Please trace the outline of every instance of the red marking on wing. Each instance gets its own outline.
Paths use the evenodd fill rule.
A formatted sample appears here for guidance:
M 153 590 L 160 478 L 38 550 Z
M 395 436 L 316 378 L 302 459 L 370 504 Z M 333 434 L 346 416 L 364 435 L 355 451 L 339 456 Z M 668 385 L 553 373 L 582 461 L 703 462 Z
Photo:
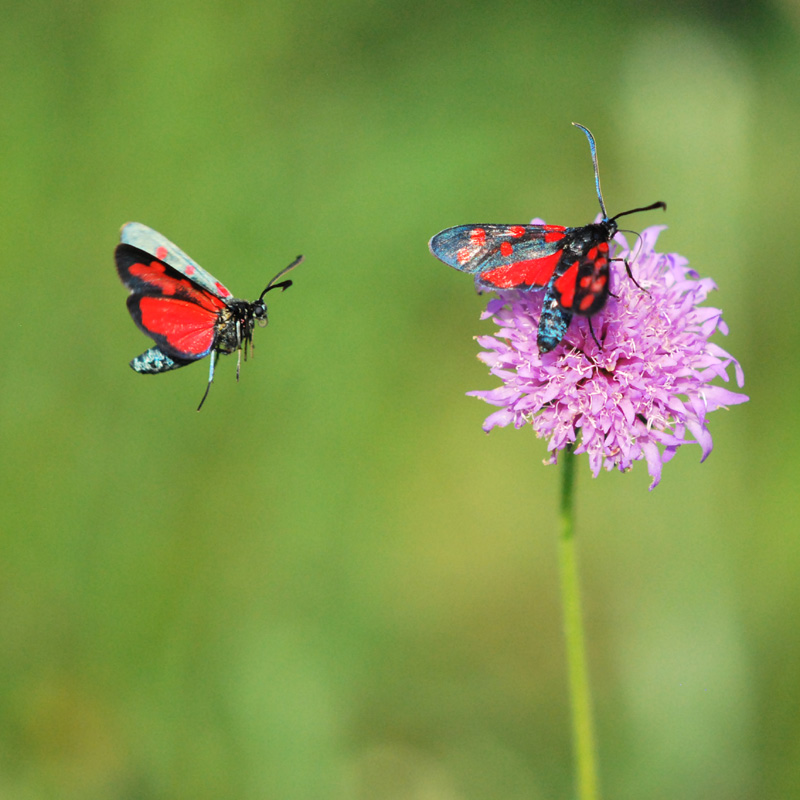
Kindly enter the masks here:
M 589 261 L 593 261 L 597 258 L 598 252 L 598 247 L 593 247 L 587 253 L 586 257 Z
M 486 231 L 482 228 L 476 228 L 471 230 L 469 235 L 472 246 L 481 247 L 485 244 L 486 238 Z
M 481 281 L 492 285 L 498 288 L 509 289 L 521 286 L 546 286 L 560 260 L 563 251 L 560 251 L 535 259 L 521 261 L 506 265 L 483 272 L 480 276 Z
M 168 272 L 166 265 L 158 261 L 153 261 L 149 265 L 137 262 L 130 265 L 127 270 L 131 276 L 137 278 L 155 292 L 168 297 L 178 297 L 191 302 L 215 314 L 225 306 L 224 302 L 210 293 L 201 289 L 189 280 L 185 278 L 178 278 Z
M 195 267 L 191 264 L 187 264 L 184 269 L 184 273 L 188 276 L 192 276 L 193 275 L 195 271 Z
M 227 288 L 218 281 L 215 281 L 215 286 L 222 297 L 229 297 L 231 293 Z
M 511 255 L 513 251 L 513 245 L 507 241 L 503 241 L 500 246 L 500 251 L 502 255 L 507 257 Z
M 161 336 L 177 352 L 188 355 L 199 355 L 207 352 L 213 345 L 215 333 L 215 326 L 218 316 L 217 312 L 202 307 L 192 302 L 173 298 L 146 296 L 139 298 L 138 305 L 141 317 L 141 324 L 149 332 Z
M 456 254 L 456 258 L 459 264 L 463 264 L 467 262 L 471 259 L 475 249 L 469 247 L 465 247 L 459 249 Z
M 572 307 L 574 300 L 579 262 L 575 260 L 565 273 L 556 280 L 554 286 L 560 296 L 560 304 L 563 308 L 568 309 Z
M 607 242 L 602 242 L 598 244 L 598 248 L 603 254 L 608 253 L 609 247 L 609 243 Z
M 564 235 L 565 228 L 561 226 L 547 226 L 545 229 L 545 235 L 544 239 L 546 243 L 550 243 L 560 241 Z
M 156 250 L 155 255 L 158 259 L 165 260 L 168 254 L 167 248 L 163 246 L 159 246 Z
M 508 233 L 513 237 L 519 237 L 523 235 L 526 231 L 526 227 L 521 225 L 513 225 L 508 227 Z
M 579 304 L 579 308 L 581 311 L 585 311 L 594 304 L 595 298 L 593 294 L 586 294 L 582 299 Z

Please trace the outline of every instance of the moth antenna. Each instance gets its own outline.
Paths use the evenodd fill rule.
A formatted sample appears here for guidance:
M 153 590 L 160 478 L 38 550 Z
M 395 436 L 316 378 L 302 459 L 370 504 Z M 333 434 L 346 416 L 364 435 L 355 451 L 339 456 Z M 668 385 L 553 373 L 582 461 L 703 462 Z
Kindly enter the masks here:
M 279 289 L 284 290 L 292 285 L 292 281 L 288 280 L 277 283 L 276 282 L 280 278 L 301 263 L 304 259 L 304 255 L 299 255 L 293 262 L 274 276 L 260 296 L 259 301 L 263 300 L 264 295 L 269 291 L 273 289 Z
M 659 201 L 644 207 L 642 207 L 622 212 L 616 215 L 612 219 L 611 217 L 612 221 L 617 219 L 622 216 L 628 215 L 634 213 L 657 209 L 659 208 L 666 210 L 667 206 L 665 202 Z
M 590 148 L 595 177 L 596 191 L 604 220 L 608 220 L 608 217 L 601 190 L 595 140 L 590 130 L 579 123 L 573 122 L 572 124 L 584 132 L 589 141 Z

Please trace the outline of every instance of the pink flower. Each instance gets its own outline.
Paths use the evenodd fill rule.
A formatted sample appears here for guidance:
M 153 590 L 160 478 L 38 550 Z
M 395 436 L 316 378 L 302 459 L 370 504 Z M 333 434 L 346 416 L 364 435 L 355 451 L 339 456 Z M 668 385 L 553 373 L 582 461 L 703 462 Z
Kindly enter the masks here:
M 612 258 L 627 258 L 640 289 L 627 275 L 622 261 L 611 262 L 611 284 L 613 293 L 604 308 L 590 319 L 602 348 L 594 342 L 587 319 L 575 315 L 562 342 L 552 352 L 540 355 L 536 342 L 543 292 L 504 291 L 490 301 L 481 319 L 491 318 L 501 329 L 494 335 L 476 338 L 485 351 L 478 356 L 503 383 L 494 390 L 469 392 L 500 408 L 485 419 L 484 430 L 513 424 L 517 429 L 530 424 L 537 436 L 548 439 L 549 463 L 555 463 L 558 451 L 575 442 L 575 453 L 587 452 L 595 478 L 602 468 L 628 470 L 636 460 L 645 459 L 655 488 L 661 477 L 661 466 L 672 458 L 680 444 L 699 443 L 704 461 L 713 448 L 707 424 L 707 414 L 718 408 L 748 401 L 748 396 L 711 383 L 716 377 L 728 382 L 728 367 L 733 366 L 739 388 L 745 380 L 740 365 L 731 355 L 708 339 L 716 332 L 728 334 L 719 309 L 701 305 L 715 285 L 711 279 L 698 277 L 681 255 L 656 253 L 654 246 L 663 225 L 645 229 L 633 255 L 621 233 L 612 240 Z

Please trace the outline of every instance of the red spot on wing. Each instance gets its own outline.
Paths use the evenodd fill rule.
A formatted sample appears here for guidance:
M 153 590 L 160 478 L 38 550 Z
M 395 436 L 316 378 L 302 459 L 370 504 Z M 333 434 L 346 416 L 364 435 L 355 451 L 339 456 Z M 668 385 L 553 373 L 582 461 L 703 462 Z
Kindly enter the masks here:
M 138 299 L 138 305 L 142 327 L 149 333 L 162 337 L 175 352 L 189 356 L 199 356 L 209 351 L 213 344 L 218 313 L 199 306 L 193 302 L 167 297 L 144 296 Z
M 594 304 L 595 298 L 593 294 L 586 294 L 582 299 L 579 304 L 579 309 L 584 312 Z
M 195 267 L 191 264 L 187 264 L 184 269 L 184 273 L 188 276 L 192 276 L 195 272 Z
M 226 306 L 221 300 L 210 293 L 200 288 L 187 278 L 175 276 L 174 271 L 159 261 L 154 261 L 149 264 L 135 262 L 128 267 L 129 274 L 142 282 L 146 288 L 143 290 L 168 297 L 179 297 L 184 300 L 191 302 L 215 314 Z
M 511 243 L 507 241 L 503 241 L 500 246 L 500 251 L 502 255 L 506 257 L 511 255 L 513 251 L 513 247 Z
M 599 249 L 601 253 L 607 254 L 609 249 L 609 243 L 607 242 L 602 242 L 598 244 L 598 251 Z
M 229 290 L 223 285 L 219 281 L 215 281 L 215 286 L 220 296 L 225 297 L 229 297 L 231 294 Z
M 456 258 L 459 264 L 463 264 L 469 261 L 472 257 L 475 252 L 473 248 L 464 247 L 459 249 L 456 253 Z
M 526 227 L 521 225 L 513 225 L 508 228 L 508 233 L 513 237 L 519 237 L 523 235 L 526 231 Z
M 589 261 L 593 261 L 597 258 L 598 252 L 598 247 L 593 247 L 587 253 L 586 257 Z
M 560 296 L 559 299 L 560 304 L 563 308 L 568 309 L 572 307 L 574 300 L 579 262 L 576 260 L 567 270 L 567 271 L 556 280 L 554 286 Z
M 541 287 L 547 285 L 560 260 L 563 251 L 559 251 L 539 258 L 516 262 L 483 272 L 480 276 L 481 281 L 489 284 L 497 288 L 508 289 L 524 286 L 534 286 Z
M 167 248 L 163 246 L 159 246 L 156 250 L 155 255 L 158 259 L 165 260 L 168 254 Z
M 544 239 L 546 243 L 550 243 L 559 241 L 563 238 L 565 229 L 563 226 L 546 226 Z
M 486 233 L 485 229 L 481 228 L 476 228 L 471 230 L 469 234 L 470 240 L 473 246 L 481 247 L 485 244 L 486 238 Z

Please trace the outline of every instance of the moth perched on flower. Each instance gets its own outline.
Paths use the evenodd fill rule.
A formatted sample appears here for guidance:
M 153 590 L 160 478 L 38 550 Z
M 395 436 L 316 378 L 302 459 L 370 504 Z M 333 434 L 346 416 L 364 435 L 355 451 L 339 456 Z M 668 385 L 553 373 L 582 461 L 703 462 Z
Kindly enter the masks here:
M 585 126 L 574 123 L 588 137 L 601 215 L 590 225 L 573 228 L 548 225 L 536 218 L 528 225 L 462 225 L 439 232 L 429 242 L 432 253 L 447 264 L 474 275 L 478 291 L 496 290 L 500 298 L 490 300 L 483 318 L 492 318 L 501 328 L 494 336 L 477 337 L 486 351 L 479 356 L 504 383 L 495 390 L 469 392 L 502 409 L 488 416 L 483 429 L 513 424 L 518 428 L 530 424 L 538 436 L 549 439 L 550 463 L 555 463 L 558 450 L 575 445 L 574 453 L 588 452 L 595 477 L 601 468 L 627 470 L 636 459 L 646 459 L 654 488 L 660 480 L 662 463 L 670 460 L 680 445 L 695 441 L 701 445 L 703 461 L 713 449 L 705 418 L 713 409 L 747 401 L 747 396 L 711 384 L 713 377 L 728 380 L 728 367 L 733 365 L 740 388 L 744 377 L 738 361 L 708 339 L 716 331 L 728 333 L 719 310 L 700 306 L 714 286 L 710 279 L 700 279 L 680 255 L 656 253 L 655 243 L 662 226 L 647 228 L 633 254 L 615 221 L 623 215 L 666 207 L 662 201 L 609 217 L 602 197 L 594 136 Z
M 451 267 L 474 275 L 478 290 L 518 289 L 530 291 L 545 290 L 537 337 L 538 349 L 543 353 L 551 351 L 563 340 L 573 315 L 590 318 L 603 308 L 610 294 L 610 266 L 609 243 L 618 230 L 617 219 L 630 214 L 666 207 L 661 201 L 620 213 L 612 217 L 608 216 L 600 187 L 595 138 L 585 126 L 573 122 L 585 134 L 589 142 L 595 177 L 596 191 L 603 216 L 594 223 L 578 227 L 537 224 L 468 224 L 445 229 L 431 238 L 429 245 L 432 254 Z
M 483 430 L 513 424 L 517 429 L 529 424 L 540 438 L 548 438 L 549 463 L 555 463 L 558 451 L 575 443 L 574 453 L 587 452 L 593 474 L 597 476 L 602 468 L 628 470 L 636 460 L 646 460 L 654 489 L 660 480 L 662 464 L 670 460 L 681 445 L 698 442 L 704 460 L 713 448 L 707 421 L 708 414 L 715 409 L 748 401 L 748 396 L 711 383 L 717 377 L 729 381 L 728 369 L 733 368 L 739 388 L 745 380 L 737 359 L 708 339 L 717 331 L 728 334 L 720 309 L 701 305 L 716 286 L 710 278 L 700 278 L 681 255 L 658 253 L 654 245 L 664 225 L 645 229 L 633 254 L 621 233 L 615 236 L 610 252 L 616 296 L 611 296 L 602 315 L 595 318 L 596 343 L 587 319 L 578 319 L 570 330 L 569 344 L 554 353 L 542 354 L 535 341 L 542 311 L 538 294 L 517 291 L 503 292 L 490 300 L 482 318 L 491 318 L 501 328 L 494 335 L 476 337 L 485 351 L 478 356 L 503 383 L 496 389 L 468 393 L 500 408 L 486 419 Z M 625 280 L 623 263 L 629 263 L 636 282 Z

